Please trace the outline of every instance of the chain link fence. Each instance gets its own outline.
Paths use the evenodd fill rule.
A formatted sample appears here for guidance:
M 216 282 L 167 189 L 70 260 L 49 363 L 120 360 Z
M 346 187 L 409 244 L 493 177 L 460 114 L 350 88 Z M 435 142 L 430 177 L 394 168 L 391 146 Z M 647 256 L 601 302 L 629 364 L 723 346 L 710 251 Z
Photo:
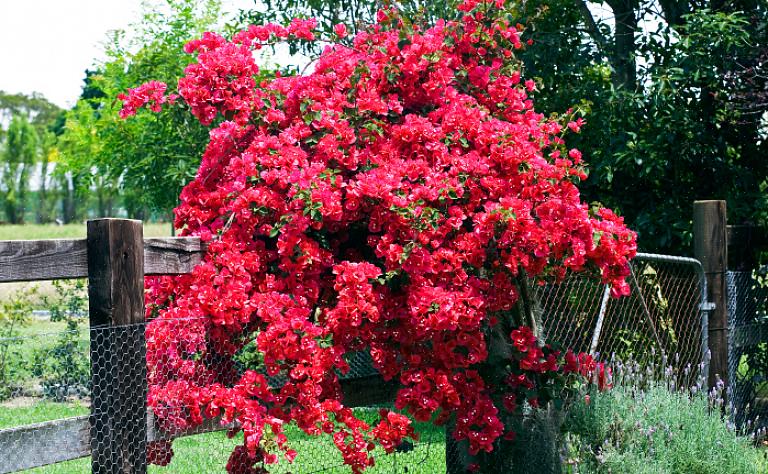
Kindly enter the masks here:
M 632 292 L 628 297 L 616 299 L 610 297 L 608 288 L 590 279 L 574 276 L 560 284 L 541 287 L 538 295 L 543 308 L 545 333 L 548 340 L 557 342 L 576 351 L 595 352 L 604 358 L 617 357 L 624 360 L 631 359 L 643 362 L 651 362 L 651 358 L 661 359 L 665 355 L 680 369 L 690 368 L 685 379 L 679 381 L 681 386 L 693 383 L 699 375 L 699 364 L 706 359 L 707 332 L 705 279 L 700 263 L 694 259 L 652 254 L 639 254 L 632 262 L 629 282 Z
M 765 275 L 760 275 L 759 272 L 729 271 L 726 275 L 728 302 L 728 327 L 729 331 L 728 374 L 729 385 L 728 396 L 733 408 L 732 414 L 738 426 L 742 426 L 747 422 L 754 423 L 756 428 L 768 426 L 768 285 L 765 280 Z
M 235 365 L 212 373 L 197 373 L 191 367 L 201 351 L 192 348 L 201 341 L 173 339 L 171 330 L 158 340 L 157 324 L 192 324 L 196 321 L 151 322 L 157 327 L 147 332 L 147 324 L 88 328 L 87 318 L 72 318 L 68 326 L 41 320 L 12 335 L 0 338 L 0 368 L 4 387 L 0 402 L 0 473 L 20 471 L 34 473 L 81 473 L 109 471 L 104 467 L 119 466 L 146 452 L 166 466 L 149 465 L 149 473 L 223 473 L 232 449 L 243 441 L 241 433 L 230 436 L 214 422 L 207 425 L 169 428 L 169 413 L 186 417 L 185 407 L 165 407 L 167 411 L 146 417 L 144 410 L 145 388 L 130 383 L 145 374 L 147 367 L 119 367 L 114 356 L 120 351 L 150 351 L 159 359 L 148 375 L 151 394 L 157 370 L 177 371 L 190 381 L 203 383 L 210 377 L 226 377 L 227 369 L 237 374 L 253 362 L 242 356 Z M 668 353 L 679 367 L 691 367 L 681 385 L 696 379 L 706 345 L 706 327 L 702 312 L 705 291 L 700 264 L 696 260 L 643 254 L 634 259 L 630 280 L 632 295 L 621 299 L 610 299 L 606 286 L 576 275 L 557 285 L 539 286 L 536 291 L 543 310 L 543 327 L 546 338 L 578 351 L 598 352 L 603 358 L 632 356 L 636 360 L 648 360 Z M 376 465 L 368 473 L 444 473 L 456 454 L 452 441 L 446 446 L 445 429 L 418 423 L 419 442 L 402 444 L 391 456 L 376 448 Z M 283 459 L 268 472 L 281 473 L 349 472 L 329 436 L 308 436 L 296 428 L 287 427 L 286 436 L 298 455 L 292 465 Z M 357 415 L 372 423 L 378 419 L 378 407 L 391 403 L 392 387 L 381 384 L 367 354 L 358 352 L 348 359 L 351 369 L 344 377 L 345 393 L 352 397 Z M 115 438 L 114 432 L 127 429 L 136 436 Z M 172 457 L 162 440 L 175 438 Z M 35 466 L 48 465 L 25 471 L 33 457 Z M 97 376 L 98 384 L 91 383 L 91 370 Z M 106 380 L 114 381 L 115 386 L 104 386 Z M 281 380 L 274 377 L 270 383 L 279 384 Z

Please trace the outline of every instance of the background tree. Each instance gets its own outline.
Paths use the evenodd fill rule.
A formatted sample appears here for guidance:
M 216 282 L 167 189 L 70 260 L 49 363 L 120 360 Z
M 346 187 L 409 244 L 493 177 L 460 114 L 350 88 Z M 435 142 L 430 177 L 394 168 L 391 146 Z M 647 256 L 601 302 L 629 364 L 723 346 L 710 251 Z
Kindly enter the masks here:
M 23 224 L 27 194 L 29 189 L 29 179 L 38 155 L 39 138 L 34 128 L 23 115 L 15 115 L 11 120 L 8 130 L 3 154 L 1 183 L 2 201 L 7 220 L 12 224 Z
M 53 174 L 55 169 L 56 149 L 56 139 L 62 130 L 64 119 L 64 111 L 36 92 L 30 95 L 20 94 L 10 94 L 0 91 L 0 124 L 9 124 L 13 116 L 18 116 L 26 118 L 34 128 L 39 139 L 39 145 L 38 162 L 29 173 L 27 177 L 36 188 L 29 190 L 31 194 L 36 194 L 36 199 L 31 199 L 25 205 L 31 205 L 34 200 L 36 222 L 41 223 L 51 222 L 53 218 L 53 208 L 59 196 L 55 189 L 56 181 Z M 0 125 L 0 142 L 4 141 L 4 133 Z
M 62 118 L 63 110 L 46 99 L 40 93 L 32 93 L 31 95 L 21 94 L 11 94 L 0 90 L 0 123 L 8 124 L 14 115 L 22 115 L 26 117 L 36 129 L 39 135 L 45 131 L 57 132 L 63 123 Z
M 158 211 L 166 216 L 176 206 L 181 187 L 193 178 L 208 137 L 207 131 L 183 111 L 175 109 L 163 112 L 160 117 L 143 116 L 129 123 L 119 119 L 120 106 L 114 98 L 128 87 L 149 80 L 170 80 L 181 75 L 192 58 L 183 52 L 183 43 L 213 27 L 220 19 L 219 1 L 168 0 L 160 11 L 146 12 L 140 23 L 131 27 L 130 33 L 116 32 L 107 47 L 107 62 L 86 73 L 85 86 L 77 105 L 67 113 L 65 131 L 60 143 L 64 171 L 75 181 L 74 185 L 82 196 L 95 191 L 99 216 L 114 213 L 118 194 L 129 215 L 138 218 L 148 218 L 147 210 Z
M 755 35 L 759 26 L 749 18 L 764 15 L 765 6 L 745 1 L 730 3 L 727 8 L 714 2 L 608 2 L 612 15 L 595 16 L 586 2 L 533 2 L 521 3 L 519 12 L 528 26 L 527 37 L 546 46 L 530 48 L 521 55 L 529 73 L 537 76 L 541 109 L 549 112 L 572 106 L 583 112 L 588 123 L 578 141 L 592 167 L 591 176 L 583 188 L 585 195 L 620 209 L 640 235 L 640 246 L 647 250 L 680 253 L 690 253 L 690 204 L 697 198 L 727 198 L 733 220 L 764 221 L 766 202 L 762 192 L 768 172 L 765 161 L 758 158 L 766 152 L 765 142 L 759 140 L 760 126 L 756 120 L 746 124 L 738 99 L 740 86 L 730 79 L 744 57 L 752 56 L 758 42 L 765 44 L 765 36 Z

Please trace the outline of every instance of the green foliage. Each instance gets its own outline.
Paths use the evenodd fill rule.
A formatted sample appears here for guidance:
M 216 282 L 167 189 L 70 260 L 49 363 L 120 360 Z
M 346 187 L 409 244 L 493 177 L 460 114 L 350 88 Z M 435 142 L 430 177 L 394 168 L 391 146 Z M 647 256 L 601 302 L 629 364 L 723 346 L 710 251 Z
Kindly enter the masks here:
M 622 384 L 604 393 L 595 392 L 589 393 L 589 404 L 583 400 L 573 406 L 565 424 L 570 473 L 615 473 L 636 474 L 645 473 L 694 474 L 752 474 L 768 470 L 764 455 L 752 445 L 749 438 L 739 435 L 727 426 L 720 416 L 720 410 L 708 403 L 707 395 L 702 392 L 692 396 L 671 390 L 665 385 L 658 383 L 643 389 Z
M 52 344 L 44 341 L 46 334 L 29 335 L 25 329 L 30 323 L 30 316 L 39 296 L 37 286 L 19 290 L 5 297 L 0 304 L 0 400 L 18 396 L 30 388 L 32 382 L 41 384 L 45 397 L 61 401 L 71 395 L 87 395 L 90 376 L 87 339 L 83 338 L 81 323 L 87 313 L 87 296 L 85 280 L 54 282 L 55 296 L 43 296 L 42 301 L 51 313 L 51 323 L 64 322 L 66 326 L 64 330 L 57 331 L 58 336 Z
M 208 131 L 180 106 L 168 108 L 159 114 L 141 113 L 130 121 L 121 120 L 118 115 L 121 105 L 116 96 L 128 88 L 149 80 L 171 82 L 181 75 L 193 58 L 183 52 L 183 44 L 213 27 L 220 14 L 219 1 L 167 0 L 163 8 L 145 13 L 141 22 L 131 28 L 130 33 L 118 32 L 107 46 L 108 61 L 93 71 L 88 71 L 82 96 L 78 103 L 67 115 L 64 133 L 59 142 L 64 170 L 72 174 L 81 193 L 86 195 L 92 188 L 96 191 L 100 216 L 112 214 L 118 192 L 122 194 L 123 204 L 131 216 L 143 218 L 145 208 L 167 212 L 177 205 L 180 189 L 193 177 L 208 139 Z
M 44 303 L 49 309 L 52 322 L 64 321 L 67 328 L 60 333 L 54 345 L 50 347 L 42 347 L 36 350 L 33 357 L 32 374 L 40 379 L 44 396 L 56 401 L 64 401 L 71 395 L 85 396 L 89 391 L 90 369 L 87 343 L 81 339 L 80 324 L 87 312 L 88 299 L 86 285 L 84 280 L 57 281 L 53 283 L 56 292 L 54 297 L 44 297 Z
M 548 113 L 571 107 L 588 122 L 577 139 L 569 143 L 583 151 L 592 175 L 580 188 L 588 201 L 598 198 L 608 206 L 620 210 L 640 236 L 638 242 L 643 250 L 690 253 L 692 200 L 701 199 L 727 199 L 732 222 L 761 220 L 768 206 L 762 191 L 768 171 L 768 162 L 759 158 L 766 154 L 766 142 L 759 139 L 760 125 L 745 118 L 735 98 L 742 84 L 732 80 L 744 57 L 752 53 L 756 41 L 766 41 L 752 34 L 756 27 L 751 19 L 760 9 L 743 1 L 719 10 L 696 7 L 684 0 L 665 2 L 608 2 L 615 18 L 624 13 L 630 15 L 622 25 L 632 27 L 628 34 L 633 40 L 627 44 L 603 15 L 593 16 L 585 3 L 568 0 L 520 2 L 514 15 L 527 25 L 526 36 L 535 43 L 520 54 L 529 75 L 537 79 L 536 107 Z M 646 18 L 642 26 L 636 20 Z
M 0 400 L 4 400 L 15 396 L 21 389 L 27 374 L 24 357 L 20 349 L 23 340 L 20 336 L 20 329 L 27 324 L 33 308 L 33 299 L 36 293 L 36 286 L 16 291 L 0 303 Z
M 3 151 L 0 173 L 2 177 L 0 183 L 0 194 L 2 198 L 2 204 L 8 221 L 13 224 L 23 223 L 26 200 L 28 192 L 30 175 L 33 170 L 38 154 L 39 136 L 33 127 L 24 115 L 14 115 L 10 123 L 7 134 L 4 152 Z

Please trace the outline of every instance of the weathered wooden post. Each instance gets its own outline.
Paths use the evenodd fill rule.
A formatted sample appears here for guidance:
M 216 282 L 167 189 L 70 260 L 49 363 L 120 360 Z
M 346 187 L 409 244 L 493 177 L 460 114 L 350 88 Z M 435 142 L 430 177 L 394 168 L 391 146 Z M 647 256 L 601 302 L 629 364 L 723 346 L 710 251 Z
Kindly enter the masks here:
M 707 281 L 707 298 L 709 302 L 715 304 L 713 310 L 709 312 L 708 321 L 708 343 L 711 355 L 709 370 L 709 386 L 713 388 L 718 376 L 727 384 L 728 370 L 728 323 L 726 285 L 727 255 L 727 225 L 726 202 L 722 200 L 694 201 L 694 217 L 693 221 L 694 233 L 694 249 L 695 257 L 701 262 Z
M 146 399 L 147 393 L 144 322 L 144 251 L 142 221 L 122 219 L 98 219 L 87 222 L 87 247 L 91 369 L 92 378 L 91 425 L 92 473 L 97 474 L 147 474 L 146 453 L 147 416 Z

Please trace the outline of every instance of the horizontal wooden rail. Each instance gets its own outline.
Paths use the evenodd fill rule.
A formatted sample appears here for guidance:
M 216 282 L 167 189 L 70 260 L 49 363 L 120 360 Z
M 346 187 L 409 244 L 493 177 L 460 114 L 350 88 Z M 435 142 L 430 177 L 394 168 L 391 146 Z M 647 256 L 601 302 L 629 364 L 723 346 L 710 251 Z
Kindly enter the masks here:
M 80 417 L 63 419 L 0 430 L 0 473 L 4 474 L 79 458 L 90 456 L 90 432 L 89 415 Z
M 18 241 L 0 241 L 0 282 L 32 281 L 80 278 L 88 278 L 87 247 L 86 239 L 55 239 L 53 240 Z M 149 238 L 144 240 L 144 263 L 145 275 L 175 275 L 189 273 L 200 261 L 205 251 L 205 246 L 198 237 L 169 237 L 167 238 Z
M 66 461 L 87 457 L 91 454 L 90 416 L 83 416 L 61 419 L 0 430 L 0 474 L 5 474 Z M 342 387 L 345 394 L 344 401 L 347 406 L 368 406 L 393 401 L 396 385 L 385 383 L 378 377 L 365 377 L 363 378 L 342 380 Z M 161 430 L 150 409 L 147 419 L 147 442 L 172 439 L 205 433 L 233 429 L 235 424 L 221 425 L 219 419 L 206 419 L 201 425 L 181 431 L 167 432 Z

